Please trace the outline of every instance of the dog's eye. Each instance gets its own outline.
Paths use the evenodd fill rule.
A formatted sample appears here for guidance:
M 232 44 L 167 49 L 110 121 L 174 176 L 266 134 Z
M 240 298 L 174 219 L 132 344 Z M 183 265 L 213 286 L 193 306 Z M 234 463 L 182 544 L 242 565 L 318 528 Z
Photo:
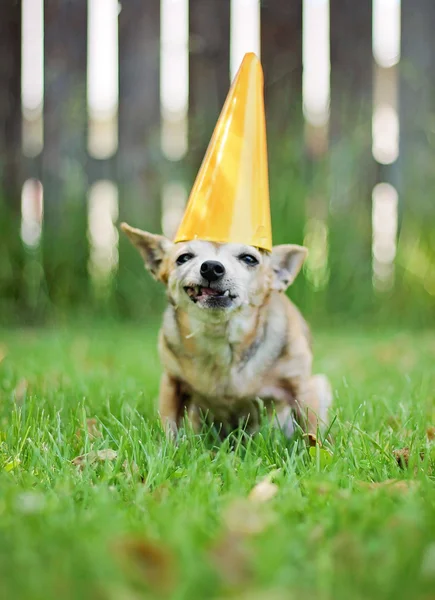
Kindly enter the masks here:
M 181 265 L 192 259 L 194 255 L 190 253 L 183 253 L 185 254 L 181 254 L 176 260 L 176 264 L 178 265 Z
M 250 266 L 254 266 L 258 264 L 260 262 L 253 255 L 247 254 L 241 254 L 238 258 L 247 265 Z

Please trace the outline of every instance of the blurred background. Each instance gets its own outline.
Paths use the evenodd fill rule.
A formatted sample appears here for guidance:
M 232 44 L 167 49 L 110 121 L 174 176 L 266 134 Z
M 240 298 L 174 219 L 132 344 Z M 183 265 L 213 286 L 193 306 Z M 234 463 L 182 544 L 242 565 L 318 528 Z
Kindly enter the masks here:
M 433 75 L 435 67 L 435 4 L 434 0 L 51 0 L 2 0 L 0 4 L 0 323 L 31 324 L 72 317 L 98 317 L 157 320 L 164 298 L 163 291 L 144 271 L 138 254 L 118 232 L 118 222 L 173 236 L 229 87 L 245 51 L 254 51 L 261 57 L 264 71 L 274 243 L 304 243 L 311 251 L 303 272 L 290 294 L 312 322 L 327 324 L 352 323 L 399 326 L 427 326 L 435 323 L 435 100 Z

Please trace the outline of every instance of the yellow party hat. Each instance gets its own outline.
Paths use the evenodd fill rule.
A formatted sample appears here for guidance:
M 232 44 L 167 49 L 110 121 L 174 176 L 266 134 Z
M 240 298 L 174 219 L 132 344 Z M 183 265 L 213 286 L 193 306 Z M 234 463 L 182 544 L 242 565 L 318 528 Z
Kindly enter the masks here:
M 231 87 L 214 131 L 202 164 L 191 192 L 184 216 L 174 241 L 181 242 L 198 239 L 222 243 L 241 243 L 272 251 L 272 242 L 268 177 L 267 152 L 263 89 L 263 74 L 259 59 L 252 53 L 247 53 L 244 58 Z

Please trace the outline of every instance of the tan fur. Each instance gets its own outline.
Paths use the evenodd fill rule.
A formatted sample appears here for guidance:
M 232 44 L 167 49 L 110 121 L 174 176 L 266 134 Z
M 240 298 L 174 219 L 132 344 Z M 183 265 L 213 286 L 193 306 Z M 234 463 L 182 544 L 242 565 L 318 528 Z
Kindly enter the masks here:
M 176 433 L 185 416 L 195 429 L 199 429 L 202 418 L 220 424 L 225 433 L 243 422 L 249 431 L 255 431 L 259 422 L 259 400 L 277 425 L 289 436 L 293 435 L 295 418 L 303 428 L 313 433 L 327 423 L 327 412 L 332 400 L 332 394 L 327 378 L 322 375 L 312 375 L 312 358 L 309 329 L 301 314 L 284 293 L 296 276 L 306 255 L 306 249 L 292 245 L 274 247 L 271 255 L 253 248 L 196 241 L 186 244 L 173 244 L 161 236 L 155 236 L 123 224 L 122 228 L 142 254 L 146 266 L 156 278 L 167 286 L 169 300 L 159 337 L 159 351 L 164 372 L 160 387 L 159 410 L 163 425 L 168 432 Z M 226 266 L 225 285 L 235 295 L 228 308 L 215 310 L 193 303 L 185 292 L 186 286 L 200 283 L 199 266 L 201 261 L 217 258 Z M 252 252 L 260 263 L 254 268 L 241 264 L 237 256 L 246 251 Z M 191 252 L 194 258 L 185 266 L 177 266 L 176 259 L 184 252 Z

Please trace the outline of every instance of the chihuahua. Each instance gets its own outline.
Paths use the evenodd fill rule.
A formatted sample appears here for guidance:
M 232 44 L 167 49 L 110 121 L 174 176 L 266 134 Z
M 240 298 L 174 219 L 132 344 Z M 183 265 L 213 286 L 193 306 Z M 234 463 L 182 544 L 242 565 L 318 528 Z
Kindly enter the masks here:
M 293 435 L 296 423 L 305 431 L 314 434 L 327 424 L 327 413 L 332 401 L 332 390 L 325 375 L 312 375 L 312 354 L 309 328 L 299 311 L 284 293 L 295 279 L 307 255 L 307 249 L 297 245 L 276 245 L 270 253 L 251 246 L 231 243 L 215 243 L 199 240 L 174 244 L 163 236 L 151 234 L 122 223 L 121 228 L 141 254 L 147 269 L 155 279 L 166 286 L 168 302 L 159 336 L 159 352 L 163 369 L 159 397 L 159 411 L 163 426 L 169 435 L 176 434 L 185 417 L 197 432 L 203 422 L 213 423 L 224 436 L 241 425 L 250 433 L 258 429 L 263 411 L 289 438 Z

